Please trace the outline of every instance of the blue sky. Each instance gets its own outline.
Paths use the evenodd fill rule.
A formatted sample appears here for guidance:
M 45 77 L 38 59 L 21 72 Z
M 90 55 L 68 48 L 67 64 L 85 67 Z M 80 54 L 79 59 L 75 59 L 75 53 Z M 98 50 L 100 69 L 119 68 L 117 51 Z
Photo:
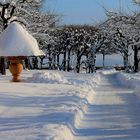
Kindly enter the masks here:
M 131 0 L 46 0 L 45 4 L 44 5 L 46 10 L 49 10 L 54 13 L 62 15 L 61 24 L 94 24 L 105 20 L 106 16 L 105 16 L 103 7 L 105 7 L 105 8 L 113 11 L 116 10 L 122 10 L 125 12 L 130 12 L 131 10 L 140 9 L 140 6 L 139 8 L 131 2 L 133 1 Z

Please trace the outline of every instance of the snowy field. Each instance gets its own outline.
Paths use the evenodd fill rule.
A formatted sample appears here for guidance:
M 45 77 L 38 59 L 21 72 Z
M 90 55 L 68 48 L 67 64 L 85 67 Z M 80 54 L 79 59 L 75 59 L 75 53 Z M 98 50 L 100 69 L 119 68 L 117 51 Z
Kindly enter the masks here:
M 22 79 L 22 83 L 14 83 L 10 82 L 11 78 L 11 74 L 7 71 L 7 76 L 0 75 L 0 140 L 140 140 L 140 91 L 140 74 L 128 74 L 117 72 L 113 70 L 105 70 L 99 71 L 95 74 L 79 74 L 56 71 L 23 71 L 21 79 Z

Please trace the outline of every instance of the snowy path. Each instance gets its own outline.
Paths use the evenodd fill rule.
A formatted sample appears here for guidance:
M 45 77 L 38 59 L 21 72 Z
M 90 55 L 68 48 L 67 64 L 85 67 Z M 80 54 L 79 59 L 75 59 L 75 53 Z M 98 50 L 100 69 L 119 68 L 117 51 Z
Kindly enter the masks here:
M 24 80 L 20 83 L 12 83 L 8 80 L 11 79 L 10 73 L 5 76 L 0 76 L 0 140 L 140 140 L 140 98 L 139 93 L 136 94 L 134 89 L 123 86 L 120 81 L 120 73 L 113 72 L 109 72 L 108 74 L 104 72 L 100 72 L 94 75 L 69 73 L 54 71 L 24 71 L 22 77 Z M 138 88 L 137 92 L 140 91 Z M 139 85 L 139 81 L 137 84 Z
M 117 74 L 113 74 L 109 75 L 103 75 L 102 80 L 99 85 L 96 89 L 96 94 L 94 97 L 93 103 L 88 107 L 87 111 L 84 116 L 76 130 L 75 134 L 79 140 L 110 140 L 140 140 L 140 108 L 139 110 L 140 105 L 140 101 L 137 97 L 133 92 L 133 90 L 126 88 L 119 84 L 120 83 L 117 79 Z

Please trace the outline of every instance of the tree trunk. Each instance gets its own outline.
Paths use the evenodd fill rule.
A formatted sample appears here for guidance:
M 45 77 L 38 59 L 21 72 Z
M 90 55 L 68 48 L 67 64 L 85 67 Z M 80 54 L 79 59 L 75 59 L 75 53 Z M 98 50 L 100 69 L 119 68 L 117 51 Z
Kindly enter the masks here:
M 63 64 L 63 71 L 66 71 L 66 52 L 65 50 L 63 57 L 64 55 Z
M 49 65 L 49 69 L 52 69 L 52 64 L 51 66 L 52 62 L 51 53 L 50 47 L 52 46 L 48 45 L 48 57 L 49 63 L 48 61 Z
M 52 57 L 53 63 L 52 62 L 53 66 L 53 69 L 56 69 L 56 54 L 54 52 L 52 56 L 54 57 Z
M 89 73 L 89 62 L 88 53 L 86 56 L 86 73 Z
M 6 75 L 6 68 L 5 63 L 5 59 L 6 58 L 2 57 L 0 59 L 0 71 L 2 75 Z
M 43 67 L 43 61 L 45 58 L 45 56 L 38 57 L 40 58 L 40 69 L 44 68 Z
M 29 63 L 29 58 L 28 57 L 24 60 L 25 64 L 25 68 L 27 69 L 31 69 L 30 62 Z
M 96 70 L 95 62 L 96 58 L 95 54 L 94 54 L 91 61 L 92 61 L 90 65 L 91 65 L 91 73 L 95 72 Z
M 80 62 L 81 58 L 79 56 L 77 59 L 76 70 L 76 72 L 79 73 L 80 71 Z
M 134 46 L 134 72 L 138 72 L 138 66 L 139 62 L 138 57 L 138 51 L 137 46 Z
M 103 53 L 103 69 L 105 66 L 105 53 Z
M 124 58 L 123 56 L 124 62 L 124 67 L 127 72 L 129 64 L 128 58 L 128 54 L 126 53 L 124 53 Z
M 61 54 L 57 54 L 57 69 L 60 69 L 60 60 L 59 55 Z
M 81 58 L 80 51 L 78 49 L 77 55 L 77 59 L 76 68 L 76 72 L 79 73 L 80 71 L 80 64 Z
M 70 70 L 70 50 L 68 50 L 68 55 L 67 68 L 68 73 Z
M 89 54 L 89 58 L 90 72 L 92 73 L 96 71 L 95 62 L 96 58 L 96 54 L 94 49 L 91 49 L 90 53 Z

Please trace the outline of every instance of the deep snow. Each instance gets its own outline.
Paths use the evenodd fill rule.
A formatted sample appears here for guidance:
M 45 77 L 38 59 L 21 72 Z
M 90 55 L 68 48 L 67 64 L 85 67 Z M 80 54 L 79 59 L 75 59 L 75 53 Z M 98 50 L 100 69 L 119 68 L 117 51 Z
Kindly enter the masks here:
M 30 34 L 17 22 L 12 22 L 12 23 L 8 25 L 8 26 L 0 35 L 0 56 L 33 56 L 44 55 L 44 53 L 40 50 L 39 49 L 38 44 L 35 38 Z
M 21 77 L 22 81 L 21 83 L 14 83 L 10 82 L 11 78 L 11 74 L 9 73 L 5 76 L 1 75 L 0 78 L 0 140 L 71 140 L 140 140 L 140 112 L 139 108 L 140 104 L 140 90 L 138 86 L 140 81 L 140 74 L 128 74 L 117 72 L 113 69 L 111 70 L 103 70 L 99 71 L 95 74 L 79 74 L 56 71 L 32 71 L 24 70 Z

